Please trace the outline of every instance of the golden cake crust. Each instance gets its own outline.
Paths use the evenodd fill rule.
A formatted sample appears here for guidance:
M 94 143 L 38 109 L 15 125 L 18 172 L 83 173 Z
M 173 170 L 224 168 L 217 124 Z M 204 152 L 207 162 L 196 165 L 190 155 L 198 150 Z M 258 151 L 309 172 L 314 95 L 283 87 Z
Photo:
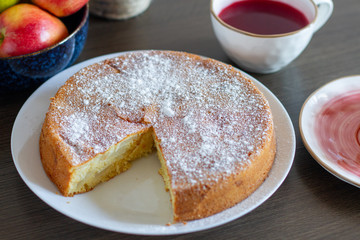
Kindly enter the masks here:
M 235 205 L 256 190 L 266 178 L 274 161 L 276 145 L 273 121 L 269 105 L 265 98 L 252 82 L 232 67 L 214 60 L 187 53 L 168 51 L 140 51 L 126 54 L 86 67 L 71 77 L 59 90 L 52 100 L 43 125 L 40 137 L 40 148 L 41 160 L 45 171 L 63 195 L 69 196 L 90 190 L 100 182 L 105 181 L 128 169 L 131 161 L 152 151 L 154 142 L 162 165 L 161 173 L 170 192 L 174 214 L 174 221 L 185 221 L 207 217 Z M 115 159 L 107 163 L 108 158 Z M 88 172 L 92 177 L 85 177 Z

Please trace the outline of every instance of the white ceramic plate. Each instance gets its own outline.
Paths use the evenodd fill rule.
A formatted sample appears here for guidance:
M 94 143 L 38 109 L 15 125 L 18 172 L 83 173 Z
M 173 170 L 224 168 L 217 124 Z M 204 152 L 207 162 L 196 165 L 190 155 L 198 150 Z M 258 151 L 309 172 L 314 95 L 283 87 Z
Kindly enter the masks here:
M 292 123 L 286 111 L 280 102 L 269 90 L 256 80 L 249 76 L 269 100 L 274 117 L 277 145 L 277 155 L 272 169 L 269 176 L 261 186 L 248 198 L 235 206 L 220 213 L 204 219 L 182 223 L 174 224 L 167 226 L 166 224 L 172 221 L 172 211 L 168 194 L 164 189 L 164 183 L 158 172 L 160 165 L 155 154 L 149 156 L 136 161 L 131 169 L 109 181 L 98 186 L 92 191 L 72 197 L 63 197 L 45 174 L 40 161 L 38 141 L 43 120 L 49 105 L 50 98 L 54 96 L 59 87 L 72 75 L 80 69 L 95 62 L 118 55 L 123 53 L 114 53 L 85 61 L 66 70 L 53 77 L 36 90 L 23 106 L 16 119 L 13 128 L 11 142 L 12 155 L 16 167 L 21 177 L 32 191 L 41 199 L 53 208 L 67 216 L 84 223 L 100 228 L 118 232 L 146 235 L 167 235 L 193 232 L 215 227 L 240 217 L 255 209 L 273 194 L 279 187 L 286 177 L 292 165 L 295 152 L 295 135 Z
M 317 127 L 315 119 L 319 112 L 328 101 L 349 91 L 360 90 L 360 75 L 358 76 L 351 76 L 342 78 L 329 82 L 311 94 L 303 104 L 300 114 L 299 125 L 301 134 L 304 144 L 310 153 L 319 164 L 331 173 L 340 179 L 345 181 L 358 187 L 360 187 L 360 177 L 345 169 L 327 157 L 325 152 L 322 149 L 316 137 L 316 134 L 314 130 Z

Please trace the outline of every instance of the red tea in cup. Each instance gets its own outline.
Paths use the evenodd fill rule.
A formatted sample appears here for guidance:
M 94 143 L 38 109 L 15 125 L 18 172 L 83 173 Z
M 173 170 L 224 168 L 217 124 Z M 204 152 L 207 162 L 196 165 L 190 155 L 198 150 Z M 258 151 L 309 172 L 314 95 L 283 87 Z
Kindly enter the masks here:
M 264 35 L 281 34 L 297 31 L 307 26 L 310 22 L 302 12 L 295 8 L 283 2 L 267 0 L 241 0 L 233 3 L 225 8 L 219 13 L 218 17 L 226 23 L 235 28 L 251 33 Z

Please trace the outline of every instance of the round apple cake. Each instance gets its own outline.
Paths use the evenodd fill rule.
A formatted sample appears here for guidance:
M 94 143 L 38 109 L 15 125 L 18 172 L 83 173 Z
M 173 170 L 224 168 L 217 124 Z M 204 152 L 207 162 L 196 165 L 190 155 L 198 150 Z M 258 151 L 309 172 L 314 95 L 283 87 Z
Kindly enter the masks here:
M 264 96 L 248 78 L 235 68 L 215 60 L 183 52 L 167 51 L 134 51 L 85 67 L 68 79 L 52 99 L 42 127 L 40 142 L 41 160 L 45 171 L 64 196 L 71 196 L 91 190 L 98 184 L 107 180 L 130 168 L 132 161 L 156 150 L 161 166 L 160 173 L 170 194 L 175 222 L 192 220 L 206 217 L 233 206 L 247 197 L 261 185 L 268 175 L 275 157 L 276 145 L 272 114 L 268 103 Z

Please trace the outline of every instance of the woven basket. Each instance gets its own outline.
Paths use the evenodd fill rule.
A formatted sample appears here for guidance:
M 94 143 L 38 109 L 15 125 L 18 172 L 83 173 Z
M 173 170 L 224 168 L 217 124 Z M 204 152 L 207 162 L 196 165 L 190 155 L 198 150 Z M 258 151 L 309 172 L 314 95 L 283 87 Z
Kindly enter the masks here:
M 90 0 L 90 13 L 94 14 L 94 15 L 110 19 L 114 19 L 119 20 L 126 19 L 137 16 L 145 11 L 149 6 L 152 0 Z

